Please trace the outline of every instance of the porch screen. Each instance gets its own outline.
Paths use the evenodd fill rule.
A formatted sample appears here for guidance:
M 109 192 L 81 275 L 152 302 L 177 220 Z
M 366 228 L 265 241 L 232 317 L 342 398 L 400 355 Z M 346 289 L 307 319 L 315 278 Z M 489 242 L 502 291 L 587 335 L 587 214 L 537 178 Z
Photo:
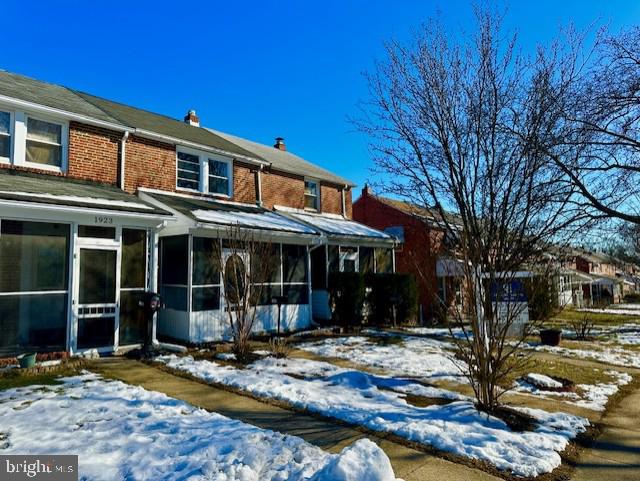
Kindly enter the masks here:
M 17 352 L 31 350 L 64 350 L 66 345 L 70 227 L 66 224 L 29 222 L 1 219 L 0 227 L 0 352 Z
M 146 327 L 143 309 L 138 304 L 143 298 L 147 283 L 147 266 L 148 262 L 147 239 L 147 230 L 130 229 L 122 228 L 121 286 L 120 291 L 120 316 L 119 339 L 120 345 L 135 344 L 143 341 Z
M 180 311 L 187 311 L 188 297 L 188 236 L 182 234 L 182 236 L 161 237 L 159 246 L 160 256 L 160 293 L 164 300 L 167 309 L 172 309 Z
M 271 244 L 267 249 L 271 252 L 262 259 L 255 256 L 251 259 L 252 280 L 254 280 L 252 296 L 258 298 L 251 301 L 258 305 L 269 305 L 273 303 L 274 296 L 282 296 L 281 273 L 281 244 Z
M 282 245 L 283 283 L 283 295 L 287 297 L 287 304 L 308 304 L 308 283 L 307 260 L 307 250 L 305 246 L 295 245 Z
M 383 248 L 376 248 L 375 251 L 376 273 L 393 273 L 393 262 L 392 253 L 391 249 Z
M 192 292 L 192 311 L 218 310 L 220 306 L 221 285 L 220 272 L 213 260 L 214 250 L 214 243 L 221 242 L 217 239 L 197 237 L 193 237 L 193 244 Z

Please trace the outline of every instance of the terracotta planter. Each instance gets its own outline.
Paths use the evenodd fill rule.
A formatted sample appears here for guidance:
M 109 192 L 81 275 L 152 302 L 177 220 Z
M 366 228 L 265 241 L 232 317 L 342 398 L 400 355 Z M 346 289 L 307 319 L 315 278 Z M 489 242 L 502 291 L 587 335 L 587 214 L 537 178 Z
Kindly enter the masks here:
M 562 332 L 560 329 L 545 329 L 540 331 L 541 343 L 545 345 L 553 346 L 557 346 L 561 343 Z

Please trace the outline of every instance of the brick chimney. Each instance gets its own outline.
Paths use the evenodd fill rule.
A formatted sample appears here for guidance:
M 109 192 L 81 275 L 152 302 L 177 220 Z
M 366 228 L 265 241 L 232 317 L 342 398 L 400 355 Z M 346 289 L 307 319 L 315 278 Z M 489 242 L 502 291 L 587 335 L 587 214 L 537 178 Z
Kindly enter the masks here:
M 370 192 L 370 191 L 369 187 L 367 183 L 365 183 L 364 186 L 361 191 L 361 196 L 364 197 L 368 196 Z
M 276 137 L 275 141 L 274 148 L 278 149 L 282 151 L 286 151 L 286 146 L 284 140 L 284 138 L 280 137 Z
M 189 110 L 187 114 L 184 118 L 184 122 L 189 124 L 193 126 L 199 127 L 200 125 L 199 117 L 197 115 L 195 110 Z

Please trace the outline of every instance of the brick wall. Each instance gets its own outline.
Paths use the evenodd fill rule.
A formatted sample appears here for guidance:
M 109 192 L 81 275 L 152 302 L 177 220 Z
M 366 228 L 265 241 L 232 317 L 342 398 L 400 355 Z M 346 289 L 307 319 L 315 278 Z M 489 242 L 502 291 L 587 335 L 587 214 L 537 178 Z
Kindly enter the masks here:
M 139 137 L 131 136 L 128 140 L 126 146 L 125 179 L 125 190 L 134 194 L 139 186 L 170 191 L 175 191 L 176 185 L 176 159 L 175 146 L 173 145 Z
M 233 197 L 234 201 L 248 203 L 255 203 L 257 200 L 256 177 L 255 168 L 245 164 L 234 162 L 233 173 Z
M 365 194 L 353 203 L 353 219 L 380 230 L 393 226 L 404 226 L 404 243 L 396 251 L 396 272 L 414 274 L 418 286 L 419 302 L 423 310 L 423 315 L 427 318 L 431 316 L 436 305 L 434 301 L 438 293 L 438 280 L 436 274 L 436 264 L 438 256 L 442 249 L 443 232 L 431 228 L 423 222 L 397 209 L 393 208 L 369 195 Z
M 105 183 L 114 184 L 118 183 L 118 167 L 119 145 L 122 135 L 118 132 L 108 130 L 71 121 L 69 128 L 68 171 L 68 176 L 71 177 Z
M 263 205 L 270 210 L 275 205 L 280 205 L 300 209 L 304 208 L 304 181 L 302 177 L 284 173 L 274 172 L 263 172 L 262 176 L 262 189 Z
M 327 185 L 325 184 L 321 184 L 321 211 L 327 213 L 342 214 L 342 200 L 341 189 L 334 186 Z

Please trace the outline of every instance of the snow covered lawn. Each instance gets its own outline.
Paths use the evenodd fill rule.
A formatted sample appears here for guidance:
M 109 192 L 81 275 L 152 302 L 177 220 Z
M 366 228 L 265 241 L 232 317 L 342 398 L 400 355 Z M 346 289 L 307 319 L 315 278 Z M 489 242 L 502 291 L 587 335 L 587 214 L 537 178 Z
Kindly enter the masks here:
M 403 390 L 425 390 L 421 395 L 445 398 L 448 391 L 421 385 L 412 381 L 372 375 L 359 371 L 340 368 L 328 363 L 298 359 L 279 360 L 272 358 L 261 359 L 243 369 L 220 365 L 214 362 L 170 355 L 156 358 L 168 366 L 209 382 L 232 386 L 260 397 L 281 400 L 293 406 L 379 431 L 388 432 L 457 455 L 488 462 L 503 470 L 509 470 L 520 476 L 534 476 L 551 471 L 561 464 L 560 452 L 566 448 L 568 442 L 589 425 L 587 419 L 563 413 L 550 413 L 540 410 L 522 409 L 536 419 L 537 426 L 534 431 L 514 432 L 500 419 L 478 412 L 471 401 L 452 392 L 453 401 L 444 405 L 437 404 L 426 407 L 413 406 L 404 399 Z M 420 365 L 429 364 L 422 358 Z M 395 356 L 400 358 L 403 354 L 396 352 Z
M 587 312 L 603 314 L 608 314 L 623 315 L 639 317 L 640 319 L 640 309 L 636 308 L 635 305 L 620 305 L 620 307 L 596 308 L 585 308 L 575 309 L 579 312 Z
M 640 368 L 640 355 L 636 352 L 630 351 L 620 347 L 609 347 L 596 345 L 592 345 L 592 349 L 585 348 L 579 349 L 557 346 L 551 346 L 535 343 L 531 343 L 522 346 L 535 351 L 546 352 L 562 356 L 592 360 L 616 366 Z
M 32 386 L 0 391 L 0 454 L 20 453 L 78 454 L 81 479 L 113 481 L 119 479 L 142 480 L 289 481 L 391 481 L 396 480 L 385 452 L 369 440 L 360 440 L 337 455 L 329 454 L 299 438 L 265 430 L 200 409 L 165 395 L 115 381 L 105 381 L 92 373 L 65 379 L 61 386 Z
M 297 344 L 297 348 L 325 357 L 346 359 L 361 365 L 384 369 L 389 374 L 402 376 L 417 377 L 464 382 L 461 369 L 464 365 L 453 357 L 454 344 L 439 340 L 407 335 L 400 337 L 401 341 L 397 343 L 384 345 L 369 337 L 361 336 L 330 338 L 319 341 Z M 384 333 L 370 331 L 381 337 Z

